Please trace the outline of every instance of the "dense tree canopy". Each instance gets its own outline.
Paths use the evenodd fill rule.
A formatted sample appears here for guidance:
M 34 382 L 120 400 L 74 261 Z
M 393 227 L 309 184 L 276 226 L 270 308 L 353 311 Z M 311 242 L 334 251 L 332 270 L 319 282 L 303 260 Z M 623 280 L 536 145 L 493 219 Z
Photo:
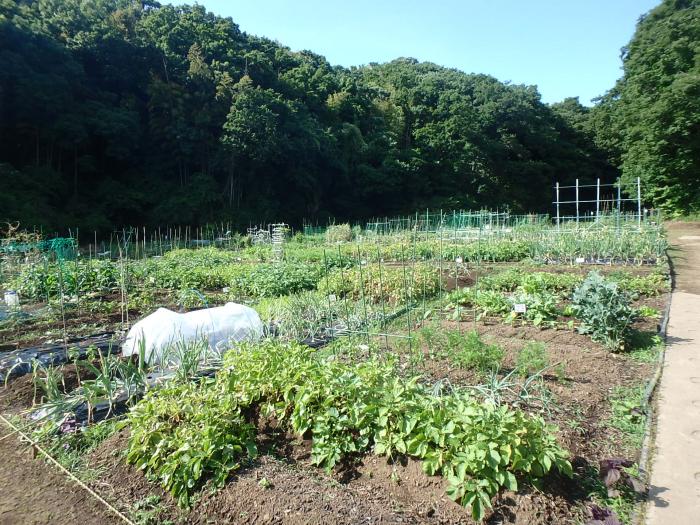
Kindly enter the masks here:
M 597 143 L 608 150 L 610 157 L 622 170 L 623 182 L 632 183 L 640 177 L 645 199 L 649 204 L 671 212 L 700 212 L 700 0 L 664 0 L 661 4 L 646 15 L 640 18 L 635 35 L 623 52 L 624 76 L 595 108 L 591 122 L 597 136 Z
M 553 182 L 615 180 L 619 163 L 626 177 L 641 175 L 652 185 L 698 172 L 698 119 L 697 2 L 666 2 L 643 21 L 625 57 L 625 80 L 593 110 L 570 98 L 552 107 L 542 103 L 535 87 L 502 83 L 490 76 L 470 74 L 407 58 L 355 68 L 335 67 L 311 51 L 294 52 L 278 43 L 243 33 L 231 19 L 215 16 L 200 6 L 163 6 L 148 0 L 0 0 L 0 216 L 49 227 L 78 226 L 103 230 L 123 224 L 195 224 L 224 219 L 240 226 L 271 220 L 351 220 L 430 207 L 509 207 L 513 210 L 550 212 Z M 652 202 L 669 198 L 662 189 L 650 187 L 647 194 Z M 646 111 L 633 127 L 625 124 L 631 114 Z M 698 199 L 684 177 L 685 199 Z

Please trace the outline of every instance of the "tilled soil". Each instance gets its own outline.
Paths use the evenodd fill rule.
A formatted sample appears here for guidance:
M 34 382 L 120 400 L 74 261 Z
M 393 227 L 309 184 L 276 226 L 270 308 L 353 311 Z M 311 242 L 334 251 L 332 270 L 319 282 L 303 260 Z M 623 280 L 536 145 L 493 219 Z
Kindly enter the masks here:
M 40 459 L 31 446 L 21 441 L 11 428 L 0 421 L 0 525 L 49 524 L 67 524 L 83 525 L 121 523 L 117 518 L 83 488 L 71 481 L 66 475 Z M 0 413 L 4 414 L 24 412 L 32 407 L 36 394 L 39 399 L 42 393 L 36 393 L 30 376 L 24 376 L 12 381 L 5 388 L 0 386 Z M 77 386 L 77 378 L 73 364 L 64 368 L 65 390 L 69 391 Z
M 112 499 L 123 502 L 141 501 L 154 493 L 162 504 L 162 510 L 157 517 L 159 521 L 170 520 L 177 523 L 207 524 L 212 523 L 260 523 L 309 524 L 320 525 L 328 523 L 350 524 L 411 523 L 471 523 L 465 510 L 446 498 L 441 478 L 429 478 L 423 474 L 418 463 L 389 465 L 381 458 L 368 457 L 353 467 L 358 478 L 347 482 L 339 480 L 345 474 L 329 475 L 295 458 L 305 456 L 306 447 L 303 443 L 293 444 L 288 452 L 289 458 L 263 455 L 242 467 L 224 488 L 214 493 L 204 489 L 202 496 L 188 512 L 176 509 L 171 497 L 156 485 L 149 483 L 141 473 L 126 465 L 121 455 L 112 453 L 125 448 L 129 431 L 124 430 L 108 439 L 91 457 L 91 466 L 102 469 L 106 472 L 99 482 L 102 491 Z
M 614 387 L 628 387 L 641 385 L 653 374 L 656 364 L 631 359 L 625 354 L 616 354 L 591 341 L 590 337 L 565 329 L 542 329 L 532 326 L 511 326 L 500 323 L 468 324 L 464 331 L 475 328 L 485 341 L 497 344 L 504 349 L 503 371 L 507 372 L 515 367 L 518 352 L 530 341 L 539 341 L 545 343 L 548 360 L 552 368 L 544 373 L 545 385 L 552 395 L 551 402 L 543 414 L 546 420 L 558 426 L 560 442 L 570 451 L 573 457 L 580 456 L 593 463 L 608 457 L 633 455 L 637 452 L 620 436 L 618 431 L 607 424 L 610 414 L 610 397 Z M 456 368 L 447 360 L 433 360 L 427 359 L 423 370 L 432 381 L 448 380 L 450 385 L 467 386 L 484 382 L 473 371 Z M 645 334 L 655 333 L 658 321 L 646 319 L 635 322 L 635 328 Z M 638 303 L 664 310 L 665 297 L 648 298 Z M 454 330 L 458 329 L 458 323 L 444 321 L 442 327 Z
M 429 477 L 423 473 L 420 462 L 405 458 L 391 463 L 386 458 L 368 455 L 348 464 L 330 475 L 308 464 L 308 444 L 291 438 L 275 440 L 279 447 L 279 456 L 263 455 L 242 467 L 220 491 L 212 492 L 206 489 L 188 512 L 176 508 L 173 499 L 157 485 L 148 482 L 141 472 L 125 464 L 122 453 L 128 440 L 128 430 L 124 430 L 107 439 L 90 457 L 90 466 L 104 472 L 95 486 L 124 512 L 150 497 L 157 497 L 159 510 L 153 523 L 171 522 L 203 525 L 216 523 L 312 525 L 333 524 L 392 524 L 396 523 L 444 525 L 451 524 L 475 525 L 468 512 L 445 496 L 446 481 L 440 477 Z M 494 502 L 494 512 L 486 522 L 490 524 L 508 523 L 520 525 L 577 523 L 577 513 L 572 511 L 572 481 L 551 476 L 544 493 L 525 486 L 518 493 L 506 492 L 498 496 Z
M 91 486 L 123 512 L 140 517 L 142 523 L 243 524 L 377 524 L 381 523 L 474 524 L 467 510 L 447 499 L 445 479 L 424 475 L 420 463 L 406 458 L 392 464 L 384 458 L 369 455 L 351 460 L 329 475 L 310 464 L 309 443 L 275 429 L 274 422 L 259 421 L 259 458 L 244 465 L 220 491 L 212 492 L 206 486 L 189 511 L 179 510 L 173 501 L 157 484 L 149 483 L 141 472 L 126 464 L 123 452 L 127 446 L 128 430 L 122 430 L 102 443 L 89 457 L 89 466 L 102 474 Z M 560 427 L 559 440 L 571 453 L 575 471 L 581 473 L 601 459 L 633 453 L 606 423 L 610 410 L 610 396 L 613 387 L 639 384 L 651 375 L 654 365 L 609 352 L 585 336 L 566 329 L 542 329 L 530 326 L 511 326 L 500 323 L 461 323 L 465 331 L 475 327 L 486 340 L 499 343 L 506 351 L 504 369 L 513 368 L 518 351 L 530 340 L 545 342 L 550 363 L 562 363 L 563 376 L 546 373 L 545 382 L 552 395 L 551 407 L 543 416 Z M 94 499 L 41 461 L 32 460 L 29 450 L 12 437 L 0 442 L 0 525 L 32 523 L 118 523 Z M 504 492 L 494 499 L 494 510 L 486 523 L 532 525 L 581 523 L 586 492 L 574 482 L 555 475 L 546 478 L 542 492 L 524 485 L 518 493 Z M 0 388 L 0 412 L 18 412 L 31 407 L 35 392 L 29 376 L 12 381 L 7 389 Z M 422 365 L 430 380 L 448 379 L 451 384 L 464 385 L 479 382 L 473 372 L 456 369 L 446 360 L 428 360 Z M 657 328 L 654 319 L 637 323 L 637 329 L 650 332 Z M 664 296 L 640 302 L 664 310 Z M 443 328 L 456 328 L 455 322 L 443 321 Z
M 0 421 L 0 525 L 38 525 L 55 524 L 78 525 L 103 525 L 121 522 L 85 490 L 72 482 L 62 473 L 52 468 L 41 460 L 33 458 L 32 448 L 22 443 L 14 436 L 3 439 L 11 430 Z

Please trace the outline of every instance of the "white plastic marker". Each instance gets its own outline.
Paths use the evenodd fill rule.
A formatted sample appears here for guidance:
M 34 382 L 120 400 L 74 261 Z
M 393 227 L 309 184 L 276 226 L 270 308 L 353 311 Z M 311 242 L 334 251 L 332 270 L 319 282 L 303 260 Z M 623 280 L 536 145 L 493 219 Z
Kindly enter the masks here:
M 8 307 L 14 307 L 19 306 L 19 296 L 17 292 L 12 290 L 9 290 L 4 293 L 4 301 Z

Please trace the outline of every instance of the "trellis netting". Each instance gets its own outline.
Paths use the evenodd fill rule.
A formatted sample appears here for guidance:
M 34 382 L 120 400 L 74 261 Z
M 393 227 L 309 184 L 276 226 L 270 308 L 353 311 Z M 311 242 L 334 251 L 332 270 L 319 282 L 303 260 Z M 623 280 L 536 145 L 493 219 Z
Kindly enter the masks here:
M 25 254 L 34 251 L 36 251 L 48 254 L 52 254 L 58 259 L 74 259 L 78 252 L 76 240 L 72 238 L 52 238 L 54 239 L 38 240 L 33 242 L 17 241 L 3 241 L 0 245 L 0 253 L 9 254 Z
M 263 336 L 263 326 L 257 311 L 244 305 L 228 302 L 225 306 L 202 309 L 182 314 L 161 307 L 153 313 L 137 322 L 129 331 L 122 347 L 122 356 L 140 355 L 143 350 L 146 362 L 161 362 L 178 358 L 178 354 L 173 349 L 182 348 L 193 343 L 206 342 L 211 351 L 219 353 L 226 344 L 248 340 L 258 341 Z

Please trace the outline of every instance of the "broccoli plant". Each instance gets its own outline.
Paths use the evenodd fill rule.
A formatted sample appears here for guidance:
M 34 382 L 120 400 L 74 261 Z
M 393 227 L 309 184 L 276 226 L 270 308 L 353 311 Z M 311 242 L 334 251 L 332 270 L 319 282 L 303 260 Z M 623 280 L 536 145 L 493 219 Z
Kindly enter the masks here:
M 593 340 L 601 343 L 613 350 L 622 350 L 629 335 L 631 324 L 635 316 L 635 311 L 630 305 L 631 301 L 630 296 L 625 292 L 621 291 L 616 283 L 607 280 L 597 272 L 591 271 L 581 285 L 575 289 L 572 299 L 574 315 L 580 319 L 581 323 L 578 329 L 580 333 L 590 334 Z

